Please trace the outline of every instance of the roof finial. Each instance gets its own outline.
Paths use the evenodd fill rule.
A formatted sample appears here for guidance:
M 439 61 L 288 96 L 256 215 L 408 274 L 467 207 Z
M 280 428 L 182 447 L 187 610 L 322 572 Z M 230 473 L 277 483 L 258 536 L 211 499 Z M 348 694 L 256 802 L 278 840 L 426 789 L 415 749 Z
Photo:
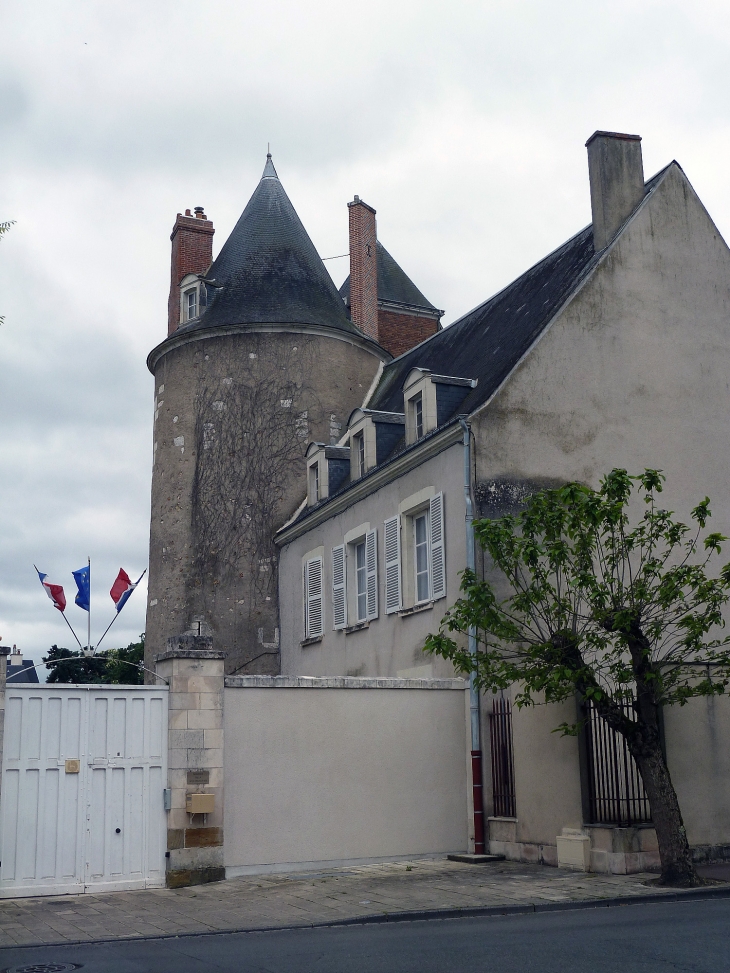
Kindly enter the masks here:
M 270 150 L 270 144 L 271 143 L 267 142 L 267 159 L 271 159 L 272 158 Z

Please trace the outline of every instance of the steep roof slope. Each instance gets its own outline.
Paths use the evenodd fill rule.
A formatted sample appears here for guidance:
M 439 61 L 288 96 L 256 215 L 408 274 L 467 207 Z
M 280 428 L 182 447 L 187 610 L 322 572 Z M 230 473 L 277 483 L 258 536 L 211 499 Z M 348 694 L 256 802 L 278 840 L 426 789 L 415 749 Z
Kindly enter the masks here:
M 471 412 L 489 398 L 541 332 L 590 266 L 594 258 L 592 228 L 588 227 L 528 271 L 499 293 L 448 327 L 386 366 L 379 386 L 369 404 L 371 408 L 392 411 L 403 411 L 402 387 L 409 371 L 414 367 L 428 369 L 435 373 L 477 379 L 478 383 L 463 402 L 460 411 Z
M 425 308 L 436 311 L 436 309 L 425 297 L 378 240 L 377 245 L 377 278 L 378 300 L 393 303 Z M 350 279 L 349 275 L 339 289 L 340 296 L 349 307 Z
M 594 253 L 593 228 L 590 224 L 502 290 L 449 326 L 386 365 L 378 387 L 369 403 L 371 409 L 399 412 L 403 409 L 402 387 L 410 370 L 417 366 L 438 374 L 477 379 L 478 383 L 461 404 L 459 412 L 470 414 L 492 396 L 568 298 L 596 264 L 602 252 Z M 655 188 L 669 168 L 678 163 L 672 162 L 645 183 L 646 194 Z
M 176 334 L 224 325 L 269 323 L 322 325 L 359 334 L 358 329 L 347 319 L 344 306 L 335 286 L 287 195 L 268 154 L 262 178 L 237 223 L 206 276 L 212 301 L 197 321 L 178 330 Z

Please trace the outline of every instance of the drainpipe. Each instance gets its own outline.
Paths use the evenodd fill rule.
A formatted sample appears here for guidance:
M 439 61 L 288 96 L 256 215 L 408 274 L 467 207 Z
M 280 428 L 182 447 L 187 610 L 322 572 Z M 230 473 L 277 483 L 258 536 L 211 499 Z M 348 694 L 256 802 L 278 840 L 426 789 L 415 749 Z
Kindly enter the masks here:
M 476 673 L 472 671 L 469 682 L 470 704 L 472 778 L 473 793 L 475 854 L 485 854 L 485 836 L 482 777 L 482 756 L 480 736 L 480 721 L 479 694 L 475 679 Z M 459 419 L 463 434 L 466 547 L 466 555 L 467 567 L 474 573 L 476 569 L 475 548 L 473 524 L 473 508 L 471 486 L 471 429 L 466 419 Z M 470 654 L 474 657 L 477 649 L 476 628 L 470 625 L 468 632 L 468 646 Z

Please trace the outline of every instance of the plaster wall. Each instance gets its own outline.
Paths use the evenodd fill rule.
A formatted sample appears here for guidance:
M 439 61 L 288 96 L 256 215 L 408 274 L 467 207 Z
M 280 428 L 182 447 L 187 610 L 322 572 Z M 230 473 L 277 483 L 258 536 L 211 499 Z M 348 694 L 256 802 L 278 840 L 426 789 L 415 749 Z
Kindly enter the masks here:
M 662 469 L 668 478 L 662 502 L 684 519 L 706 494 L 712 499 L 712 529 L 730 535 L 730 425 L 728 421 L 728 386 L 730 382 L 730 252 L 680 168 L 674 163 L 606 253 L 598 267 L 488 405 L 472 419 L 476 442 L 476 489 L 481 516 L 497 516 L 515 509 L 530 491 L 574 479 L 597 487 L 603 474 L 618 466 L 634 474 L 648 467 Z M 667 747 L 691 842 L 728 841 L 728 748 L 720 743 L 727 731 L 726 701 L 695 703 L 667 714 Z M 515 767 L 518 778 L 517 813 L 523 840 L 541 841 L 577 816 L 580 806 L 576 789 L 577 751 L 565 761 L 572 744 L 549 732 L 566 718 L 553 707 L 515 715 Z M 540 789 L 552 787 L 549 801 Z
M 380 363 L 376 354 L 346 340 L 311 334 L 253 331 L 234 334 L 212 334 L 173 348 L 160 358 L 155 369 L 155 419 L 146 651 L 148 668 L 154 655 L 164 650 L 167 638 L 186 632 L 214 637 L 215 648 L 227 652 L 226 671 L 279 672 L 278 562 L 272 539 L 275 528 L 293 512 L 305 490 L 304 452 L 309 441 L 336 442 L 353 408 L 362 402 Z
M 466 763 L 468 696 L 460 680 L 453 683 L 460 688 L 305 688 L 290 680 L 291 688 L 226 687 L 225 692 L 225 864 L 228 877 L 248 871 L 271 871 L 281 866 L 466 851 L 468 838 Z M 352 684 L 376 681 L 350 680 Z
M 664 723 L 667 758 L 672 779 L 677 792 L 691 846 L 713 846 L 730 844 L 730 699 L 725 697 L 691 699 L 684 707 L 671 707 L 664 710 Z
M 304 533 L 280 550 L 281 673 L 303 675 L 402 676 L 450 677 L 454 670 L 445 660 L 424 655 L 421 649 L 429 632 L 436 631 L 447 608 L 458 598 L 459 572 L 465 567 L 465 518 L 462 445 L 450 447 L 411 471 L 399 477 L 325 522 Z M 429 488 L 444 495 L 444 529 L 446 560 L 446 595 L 426 610 L 409 615 L 385 614 L 383 520 L 396 515 L 404 499 Z M 378 531 L 378 618 L 355 631 L 333 630 L 331 548 L 343 543 L 346 534 L 364 524 Z M 302 567 L 304 556 L 320 546 L 324 548 L 324 635 L 319 643 L 303 646 L 304 626 Z M 402 573 L 406 580 L 410 574 L 410 555 L 403 544 Z M 348 562 L 348 571 L 351 575 L 354 567 Z

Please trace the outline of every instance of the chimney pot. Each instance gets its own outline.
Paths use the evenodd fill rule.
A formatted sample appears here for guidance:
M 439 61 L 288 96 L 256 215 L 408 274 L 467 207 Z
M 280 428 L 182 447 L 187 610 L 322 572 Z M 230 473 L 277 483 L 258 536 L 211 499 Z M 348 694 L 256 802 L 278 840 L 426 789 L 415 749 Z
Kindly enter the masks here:
M 188 207 L 185 211 L 185 216 L 189 217 L 192 216 L 191 210 Z
M 594 247 L 597 252 L 604 249 L 614 238 L 621 227 L 640 203 L 645 194 L 645 189 L 640 136 L 601 131 L 596 131 L 587 142 L 594 243 Z
M 204 211 L 204 207 L 200 206 L 195 206 L 194 210 L 196 218 L 201 219 L 207 219 Z

